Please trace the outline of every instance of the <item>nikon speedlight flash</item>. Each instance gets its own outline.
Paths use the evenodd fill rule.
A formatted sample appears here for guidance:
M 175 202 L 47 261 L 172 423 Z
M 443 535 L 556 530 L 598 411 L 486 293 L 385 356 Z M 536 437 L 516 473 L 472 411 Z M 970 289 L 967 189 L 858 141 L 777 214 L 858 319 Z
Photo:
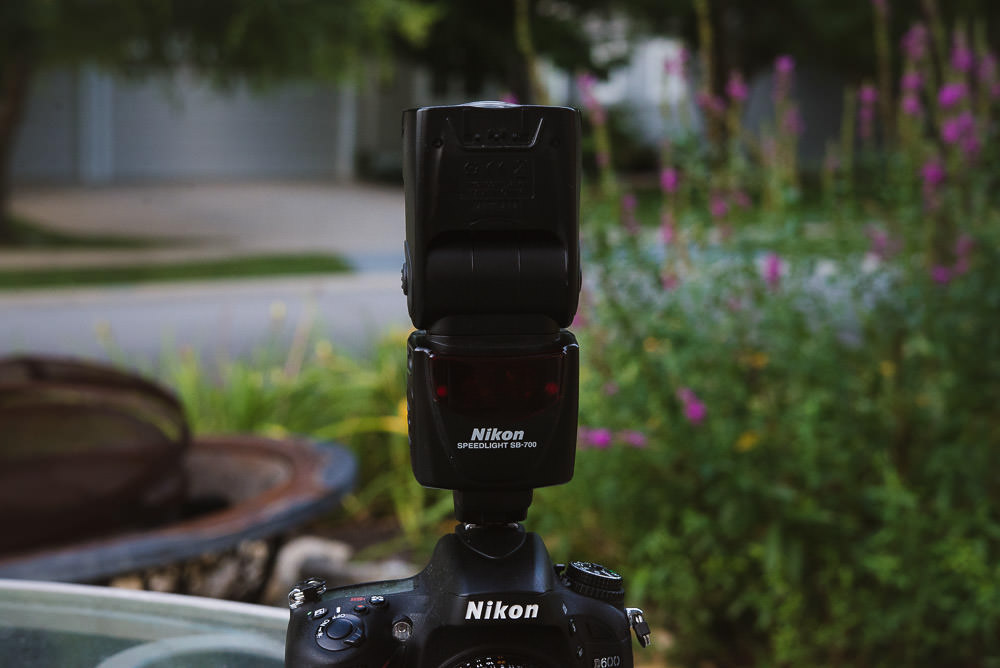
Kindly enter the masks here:
M 534 488 L 567 482 L 572 477 L 577 429 L 578 350 L 575 338 L 566 329 L 576 312 L 581 284 L 578 231 L 580 167 L 580 115 L 572 108 L 477 103 L 468 105 L 411 109 L 403 117 L 406 236 L 403 281 L 412 322 L 418 329 L 409 340 L 408 398 L 412 468 L 418 481 L 426 486 L 455 490 L 456 513 L 460 521 L 518 521 L 524 519 Z

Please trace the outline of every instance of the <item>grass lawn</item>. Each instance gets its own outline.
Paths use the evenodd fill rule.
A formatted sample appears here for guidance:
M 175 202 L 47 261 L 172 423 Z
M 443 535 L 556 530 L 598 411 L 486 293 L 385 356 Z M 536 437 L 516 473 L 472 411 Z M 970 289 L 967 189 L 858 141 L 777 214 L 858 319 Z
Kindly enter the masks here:
M 8 271 L 0 271 L 0 290 L 145 283 L 152 282 L 219 279 L 288 275 L 338 273 L 350 271 L 350 264 L 341 257 L 327 254 L 307 254 L 287 255 L 264 255 L 162 264 L 142 264 L 110 267 L 54 268 Z
M 114 235 L 80 235 L 53 230 L 17 217 L 8 217 L 5 232 L 0 238 L 0 250 L 36 249 L 137 249 L 169 246 L 177 243 L 167 239 L 133 237 Z

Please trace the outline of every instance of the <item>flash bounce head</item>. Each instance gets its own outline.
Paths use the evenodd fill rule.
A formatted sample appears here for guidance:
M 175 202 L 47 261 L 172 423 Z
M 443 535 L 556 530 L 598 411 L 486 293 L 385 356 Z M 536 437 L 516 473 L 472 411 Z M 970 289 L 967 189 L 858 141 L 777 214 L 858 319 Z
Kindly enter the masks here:
M 578 233 L 580 167 L 578 111 L 563 107 L 522 106 L 493 102 L 481 102 L 455 106 L 428 107 L 404 111 L 403 121 L 406 228 L 404 289 L 413 326 L 435 333 L 460 335 L 550 332 L 569 325 L 576 311 L 581 280 Z

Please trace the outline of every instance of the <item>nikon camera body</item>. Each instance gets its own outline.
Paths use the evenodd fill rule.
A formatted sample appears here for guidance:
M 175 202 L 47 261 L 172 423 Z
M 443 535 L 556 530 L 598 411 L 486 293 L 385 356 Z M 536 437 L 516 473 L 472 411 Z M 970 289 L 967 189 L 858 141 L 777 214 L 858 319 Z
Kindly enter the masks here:
M 330 590 L 319 579 L 304 580 L 288 595 L 291 612 L 285 661 L 288 668 L 612 668 L 633 666 L 630 627 L 645 647 L 650 633 L 640 610 L 626 607 L 621 575 L 586 560 L 554 566 L 540 538 L 522 528 L 535 488 L 569 482 L 573 473 L 577 431 L 579 350 L 575 337 L 567 330 L 576 312 L 581 284 L 578 230 L 580 170 L 580 117 L 574 108 L 481 103 L 406 110 L 403 117 L 406 236 L 402 286 L 415 329 L 408 341 L 407 399 L 411 465 L 419 484 L 453 491 L 458 528 L 440 540 L 427 567 L 415 577 Z

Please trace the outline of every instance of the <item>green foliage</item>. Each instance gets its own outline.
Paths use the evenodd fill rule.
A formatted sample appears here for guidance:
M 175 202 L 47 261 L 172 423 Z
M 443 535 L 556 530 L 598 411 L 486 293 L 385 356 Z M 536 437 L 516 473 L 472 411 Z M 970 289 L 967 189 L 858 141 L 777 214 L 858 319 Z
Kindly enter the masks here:
M 197 280 L 216 280 L 262 276 L 279 276 L 339 273 L 351 270 L 349 263 L 337 254 L 300 254 L 259 255 L 203 260 L 188 260 L 172 263 L 157 262 L 131 265 L 84 267 L 62 267 L 38 269 L 0 270 L 0 290 L 14 290 L 71 286 L 105 285 Z
M 324 0 L 217 0 L 209 3 L 186 0 L 10 0 L 0 5 L 0 62 L 6 62 L 16 55 L 25 55 L 38 66 L 92 63 L 125 73 L 182 66 L 194 68 L 224 83 L 238 76 L 263 84 L 289 78 L 334 78 L 349 75 L 364 56 L 386 52 L 394 35 L 420 42 L 437 11 L 410 0 L 371 0 L 367 2 L 328 2 Z
M 945 286 L 931 280 L 919 255 L 863 272 L 859 253 L 830 264 L 802 255 L 791 257 L 778 285 L 768 286 L 752 243 L 702 262 L 671 292 L 649 282 L 661 260 L 644 247 L 610 242 L 600 297 L 592 296 L 580 342 L 588 361 L 580 423 L 618 433 L 640 429 L 648 439 L 642 449 L 618 441 L 608 448 L 581 451 L 573 484 L 540 493 L 533 516 L 553 539 L 554 550 L 603 557 L 629 575 L 632 593 L 642 598 L 674 635 L 676 659 L 683 664 L 802 666 L 990 665 L 1000 659 L 1000 522 L 996 473 L 1000 468 L 1000 418 L 994 403 L 1000 392 L 1000 255 L 995 234 L 978 238 L 975 267 Z M 691 388 L 707 409 L 700 423 L 687 416 L 680 388 Z
M 310 344 L 301 327 L 285 359 L 276 356 L 277 346 L 272 344 L 254 359 L 246 361 L 222 361 L 208 368 L 193 355 L 183 354 L 166 359 L 159 376 L 180 395 L 194 433 L 256 433 L 278 438 L 295 435 L 347 444 L 359 459 L 360 473 L 356 491 L 344 502 L 348 514 L 356 519 L 392 516 L 397 519 L 409 547 L 427 552 L 438 532 L 427 530 L 438 525 L 451 514 L 451 495 L 420 487 L 410 473 L 405 407 L 405 335 L 391 334 L 379 342 L 371 359 L 358 362 L 336 351 L 330 342 L 322 339 Z

